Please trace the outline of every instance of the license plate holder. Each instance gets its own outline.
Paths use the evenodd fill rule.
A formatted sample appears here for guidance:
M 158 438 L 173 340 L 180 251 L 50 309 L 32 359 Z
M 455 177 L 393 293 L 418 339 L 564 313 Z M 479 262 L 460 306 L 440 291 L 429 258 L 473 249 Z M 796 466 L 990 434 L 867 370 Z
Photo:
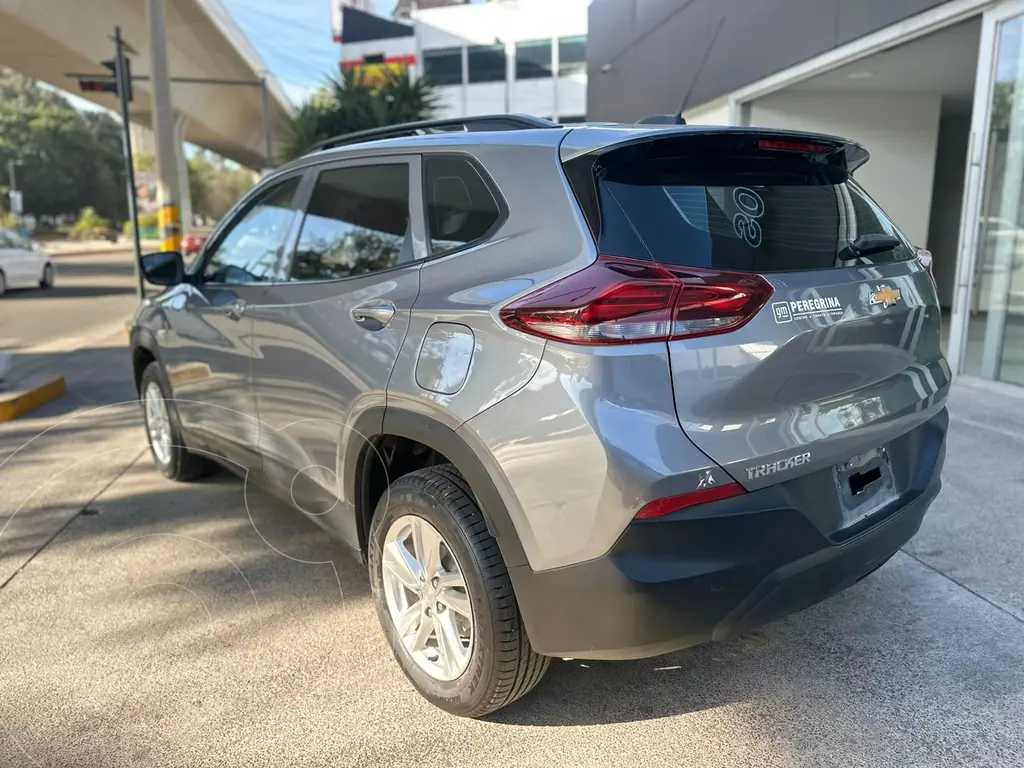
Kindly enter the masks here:
M 841 514 L 840 529 L 846 529 L 856 525 L 880 511 L 894 501 L 898 496 L 887 446 L 881 446 L 834 466 L 833 470 L 839 497 Z

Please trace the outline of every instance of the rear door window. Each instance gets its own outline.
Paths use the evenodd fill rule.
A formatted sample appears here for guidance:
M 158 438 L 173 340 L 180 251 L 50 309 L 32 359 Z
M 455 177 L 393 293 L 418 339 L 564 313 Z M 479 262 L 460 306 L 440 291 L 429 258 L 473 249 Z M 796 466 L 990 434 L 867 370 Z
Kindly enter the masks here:
M 898 261 L 913 258 L 914 251 L 874 201 L 849 176 L 839 179 L 825 175 L 779 172 L 764 174 L 690 172 L 670 162 L 610 167 L 599 174 L 597 189 L 601 215 L 600 251 L 605 254 L 635 257 L 648 254 L 660 263 L 734 271 L 765 273 L 810 270 Z M 896 246 L 862 256 L 852 245 L 861 235 L 887 235 L 899 241 Z

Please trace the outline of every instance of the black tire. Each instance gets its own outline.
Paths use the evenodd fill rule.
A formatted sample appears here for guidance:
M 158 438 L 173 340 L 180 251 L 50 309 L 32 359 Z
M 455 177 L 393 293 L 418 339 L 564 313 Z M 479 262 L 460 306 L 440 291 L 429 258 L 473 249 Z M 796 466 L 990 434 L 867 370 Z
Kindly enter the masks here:
M 145 404 L 142 400 L 148 386 L 155 381 L 167 403 L 167 411 L 171 433 L 171 445 L 169 458 L 166 462 L 161 460 L 149 439 L 149 432 L 147 428 L 147 439 L 154 462 L 160 471 L 171 480 L 186 482 L 198 479 L 209 474 L 215 466 L 212 461 L 201 455 L 192 453 L 185 448 L 178 413 L 169 394 L 170 390 L 160 364 L 153 360 L 146 367 L 139 382 L 140 401 L 143 405 L 143 415 L 145 420 Z
M 2 271 L 0 271 L 0 298 L 6 293 L 7 289 L 6 277 Z
M 531 691 L 540 682 L 551 660 L 533 652 L 520 615 L 510 579 L 495 539 L 491 536 L 467 482 L 451 464 L 420 469 L 395 480 L 376 508 L 369 533 L 369 564 L 372 592 L 381 625 L 400 667 L 422 696 L 439 708 L 462 717 L 481 717 L 505 706 Z M 475 627 L 474 645 L 466 671 L 453 681 L 440 681 L 429 675 L 409 656 L 393 624 L 384 594 L 381 561 L 384 539 L 393 520 L 410 513 L 426 519 L 441 533 L 458 561 L 467 585 Z
M 51 264 L 47 263 L 44 268 L 39 284 L 40 288 L 45 289 L 52 288 L 54 284 L 53 271 L 53 267 Z

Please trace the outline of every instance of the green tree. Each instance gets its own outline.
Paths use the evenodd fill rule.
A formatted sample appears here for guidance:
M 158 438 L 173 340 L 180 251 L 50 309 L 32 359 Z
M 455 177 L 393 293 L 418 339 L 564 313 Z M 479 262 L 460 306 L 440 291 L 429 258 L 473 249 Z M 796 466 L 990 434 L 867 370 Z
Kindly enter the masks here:
M 134 154 L 133 159 L 134 168 L 136 172 L 153 171 L 157 170 L 155 154 Z
M 72 214 L 86 207 L 93 207 L 99 216 L 120 220 L 126 216 L 127 200 L 119 140 L 120 124 L 105 112 L 78 113 L 62 95 L 10 70 L 0 68 L 0 170 L 4 193 L 10 186 L 5 171 L 9 159 L 17 162 L 18 188 L 22 191 L 26 212 L 38 215 Z
M 100 216 L 93 207 L 90 206 L 85 208 L 81 211 L 77 220 L 70 233 L 70 238 L 76 240 L 89 240 L 104 236 L 107 231 L 110 227 L 110 222 L 106 219 Z
M 60 106 L 68 109 L 72 109 L 70 102 L 56 90 L 44 88 L 35 80 L 10 69 L 0 67 L 0 103 L 15 104 L 25 107 L 32 107 L 44 104 Z
M 97 175 L 94 185 L 94 198 L 92 202 L 99 214 L 115 221 L 122 221 L 128 218 L 127 183 L 124 162 L 123 132 L 121 122 L 108 113 L 99 111 L 86 112 L 82 111 L 81 116 L 96 142 L 97 153 L 95 166 Z
M 439 97 L 436 89 L 423 79 L 411 80 L 405 71 L 385 71 L 379 79 L 371 81 L 360 68 L 355 68 L 327 81 L 327 86 L 300 107 L 292 117 L 283 154 L 284 159 L 292 159 L 301 155 L 313 145 L 328 138 L 353 132 L 431 118 Z
M 216 220 L 222 217 L 253 185 L 257 178 L 253 172 L 205 152 L 202 152 L 188 161 L 190 194 L 193 212 Z

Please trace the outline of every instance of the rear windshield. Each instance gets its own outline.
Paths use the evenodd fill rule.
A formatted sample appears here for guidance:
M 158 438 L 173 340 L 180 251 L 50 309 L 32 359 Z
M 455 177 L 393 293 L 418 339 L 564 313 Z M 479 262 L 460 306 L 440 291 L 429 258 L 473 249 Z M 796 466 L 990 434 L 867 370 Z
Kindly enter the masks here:
M 912 258 L 915 252 L 875 202 L 843 170 L 823 173 L 741 173 L 687 172 L 671 161 L 610 167 L 599 172 L 596 186 L 601 219 L 599 245 L 600 253 L 630 257 L 649 256 L 660 262 L 674 265 L 760 273 L 810 270 L 900 261 Z M 896 246 L 861 255 L 852 245 L 861 235 L 887 235 L 900 241 Z

